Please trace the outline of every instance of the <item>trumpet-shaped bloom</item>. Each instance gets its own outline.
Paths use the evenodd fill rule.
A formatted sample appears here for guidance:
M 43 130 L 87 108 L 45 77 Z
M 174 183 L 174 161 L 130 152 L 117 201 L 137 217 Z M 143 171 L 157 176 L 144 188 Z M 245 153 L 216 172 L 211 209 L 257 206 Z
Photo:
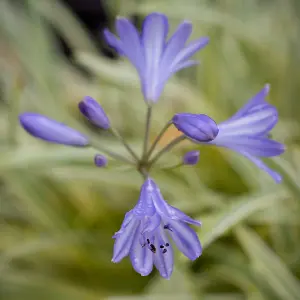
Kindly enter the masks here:
M 135 207 L 126 214 L 120 230 L 114 235 L 115 241 L 113 257 L 112 261 L 117 263 L 125 257 L 129 255 L 134 269 L 144 277 L 151 273 L 154 264 L 162 277 L 169 279 L 172 273 L 174 261 L 173 248 L 170 242 L 170 236 L 178 249 L 186 256 L 193 261 L 202 254 L 202 249 L 197 234 L 186 224 L 201 225 L 201 223 L 192 219 L 176 208 L 170 205 L 164 200 L 158 187 L 152 179 L 147 178 L 141 188 L 140 197 Z
M 210 143 L 231 149 L 241 154 L 250 160 L 260 168 L 268 173 L 276 182 L 280 182 L 282 178 L 279 174 L 271 169 L 257 157 L 271 157 L 281 155 L 285 150 L 285 146 L 278 142 L 268 138 L 269 133 L 278 121 L 278 113 L 275 107 L 266 102 L 265 98 L 268 94 L 270 89 L 269 85 L 265 85 L 263 89 L 250 99 L 247 104 L 228 120 L 219 124 L 219 133 L 216 138 L 212 141 Z
M 89 142 L 87 137 L 82 134 L 74 129 L 69 127 L 64 124 L 48 118 L 48 117 L 35 113 L 24 113 L 19 116 L 20 122 L 23 128 L 30 134 L 35 137 L 52 143 L 68 145 L 75 146 L 87 146 Z
M 247 158 L 260 168 L 268 173 L 276 182 L 280 182 L 282 178 L 279 174 L 268 167 L 259 157 L 271 157 L 281 155 L 285 150 L 285 146 L 278 142 L 268 138 L 269 133 L 276 124 L 278 120 L 278 113 L 275 107 L 267 103 L 265 99 L 269 92 L 269 85 L 265 85 L 263 89 L 250 99 L 247 104 L 228 120 L 218 124 L 218 133 L 214 139 L 210 141 L 202 141 L 194 136 L 195 129 L 185 126 L 186 132 L 182 130 L 182 132 L 195 141 L 202 143 L 206 143 L 228 148 L 241 154 Z M 190 123 L 194 122 L 192 117 L 190 117 Z M 186 120 L 185 124 L 189 122 Z
M 110 125 L 110 122 L 105 112 L 100 104 L 95 100 L 91 97 L 87 96 L 78 104 L 79 109 L 84 116 L 92 123 L 97 126 L 103 129 L 109 129 Z
M 185 21 L 180 24 L 174 34 L 167 40 L 169 28 L 168 19 L 165 15 L 158 13 L 151 13 L 144 19 L 141 35 L 130 21 L 124 18 L 118 18 L 115 25 L 119 39 L 106 29 L 104 32 L 105 37 L 109 45 L 115 49 L 121 55 L 126 56 L 136 69 L 139 75 L 144 96 L 146 102 L 150 103 L 158 100 L 168 79 L 175 73 L 184 68 L 197 64 L 195 60 L 190 60 L 190 57 L 209 43 L 208 37 L 203 37 L 188 43 L 187 43 L 192 31 L 192 23 Z

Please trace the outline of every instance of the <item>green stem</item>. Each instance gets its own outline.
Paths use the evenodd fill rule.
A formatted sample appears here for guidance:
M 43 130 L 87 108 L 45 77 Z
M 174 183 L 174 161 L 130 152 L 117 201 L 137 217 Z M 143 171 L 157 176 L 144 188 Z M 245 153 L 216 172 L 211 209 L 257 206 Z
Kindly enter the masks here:
M 182 141 L 186 139 L 185 135 L 182 135 L 174 139 L 168 144 L 160 151 L 157 153 L 149 163 L 148 166 L 149 170 L 151 168 L 153 164 L 155 164 L 160 157 L 165 153 L 172 149 L 174 146 L 178 144 Z
M 184 165 L 182 162 L 179 163 L 170 167 L 162 168 L 162 170 L 171 170 L 175 169 Z
M 116 153 L 112 151 L 107 149 L 98 143 L 100 142 L 95 139 L 91 139 L 90 141 L 90 145 L 101 152 L 102 152 L 108 156 L 115 159 L 132 165 L 132 164 L 136 164 L 135 163 L 126 157 L 122 155 Z
M 125 140 L 119 133 L 115 128 L 111 127 L 110 130 L 113 135 L 122 143 L 127 150 L 129 154 L 133 157 L 133 158 L 137 163 L 139 160 L 139 159 L 137 155 L 132 149 L 129 145 Z
M 151 156 L 151 155 L 155 149 L 155 148 L 162 137 L 167 130 L 170 126 L 172 123 L 170 120 L 162 129 L 154 141 L 150 149 L 147 154 L 146 159 L 150 158 Z
M 147 156 L 148 146 L 149 139 L 150 127 L 152 111 L 152 107 L 149 105 L 147 109 L 146 124 L 144 140 L 143 149 L 142 160 L 145 160 L 146 156 Z

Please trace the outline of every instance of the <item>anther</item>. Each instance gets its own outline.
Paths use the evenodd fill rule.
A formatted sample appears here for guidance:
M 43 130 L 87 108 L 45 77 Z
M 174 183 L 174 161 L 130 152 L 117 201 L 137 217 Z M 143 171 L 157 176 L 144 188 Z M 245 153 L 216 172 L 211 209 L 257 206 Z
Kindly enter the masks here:
M 154 253 L 156 253 L 156 247 L 152 244 L 150 244 L 150 250 Z
M 162 253 L 165 254 L 167 251 L 167 249 L 163 249 Z
M 167 230 L 173 231 L 170 227 L 169 225 L 164 225 L 164 229 L 169 229 Z
M 160 245 L 160 248 L 164 248 L 164 245 Z
M 169 243 L 166 243 L 165 246 L 168 247 L 169 247 Z

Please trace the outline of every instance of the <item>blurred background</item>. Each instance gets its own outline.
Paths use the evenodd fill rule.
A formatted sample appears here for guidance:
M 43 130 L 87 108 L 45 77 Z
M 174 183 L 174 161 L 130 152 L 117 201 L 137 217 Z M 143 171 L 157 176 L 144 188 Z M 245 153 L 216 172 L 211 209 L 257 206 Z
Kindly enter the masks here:
M 0 205 L 0 298 L 4 300 L 77 300 L 116 299 L 123 300 L 152 299 L 255 300 L 266 299 L 279 300 L 300 299 L 300 146 L 300 103 L 300 4 L 298 0 L 98 0 L 0 0 L 0 9 Z M 209 35 L 211 43 L 195 57 L 202 61 L 199 66 L 182 71 L 170 80 L 159 103 L 155 106 L 151 134 L 152 139 L 175 112 L 206 113 L 218 121 L 225 120 L 267 83 L 271 84 L 270 102 L 279 109 L 280 120 L 272 134 L 273 138 L 288 145 L 286 153 L 282 157 L 265 161 L 284 176 L 283 184 L 276 185 L 267 175 L 241 156 L 224 149 L 184 144 L 165 158 L 165 162 L 177 161 L 185 150 L 199 149 L 202 155 L 198 166 L 165 171 L 156 170 L 153 175 L 169 203 L 176 206 L 203 223 L 197 230 L 204 247 L 203 255 L 192 263 L 177 251 L 174 273 L 170 281 L 162 279 L 155 270 L 149 277 L 142 277 L 133 270 L 127 258 L 117 265 L 111 262 L 113 243 L 112 235 L 119 229 L 126 211 L 132 208 L 137 200 L 142 179 L 134 170 L 126 169 L 114 162 L 105 169 L 97 169 L 93 164 L 94 149 L 80 149 L 48 144 L 30 137 L 18 124 L 18 114 L 27 110 L 45 114 L 89 134 L 97 134 L 96 130 L 80 116 L 76 105 L 86 94 L 94 97 L 102 104 L 114 124 L 136 150 L 140 152 L 146 110 L 135 71 L 132 66 L 107 47 L 101 33 L 105 26 L 114 31 L 114 20 L 117 15 L 127 16 L 139 27 L 145 15 L 154 11 L 164 12 L 169 18 L 173 30 L 184 18 L 193 22 L 193 38 Z M 122 153 L 122 146 L 108 134 L 101 133 L 98 138 L 109 148 Z M 160 143 L 161 147 L 177 135 L 177 131 L 171 128 Z

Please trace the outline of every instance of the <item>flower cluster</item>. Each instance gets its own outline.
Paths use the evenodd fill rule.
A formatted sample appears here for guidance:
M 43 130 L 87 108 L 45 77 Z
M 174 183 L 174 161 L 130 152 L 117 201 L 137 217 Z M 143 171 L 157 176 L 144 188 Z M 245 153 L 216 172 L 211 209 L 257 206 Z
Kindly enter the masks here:
M 117 37 L 108 30 L 103 31 L 108 44 L 122 56 L 128 58 L 137 71 L 140 78 L 141 88 L 147 107 L 146 125 L 142 156 L 137 155 L 130 146 L 112 125 L 102 106 L 91 97 L 85 97 L 79 104 L 79 109 L 83 116 L 100 129 L 108 131 L 120 141 L 128 152 L 129 156 L 124 156 L 105 148 L 97 143 L 87 135 L 79 132 L 63 124 L 36 113 L 24 113 L 19 116 L 21 125 L 29 134 L 44 141 L 72 146 L 84 147 L 91 146 L 99 150 L 100 154 L 96 154 L 94 158 L 95 165 L 102 168 L 108 165 L 107 157 L 134 165 L 143 178 L 144 182 L 141 187 L 139 199 L 134 208 L 127 212 L 120 229 L 114 236 L 115 241 L 112 261 L 116 263 L 121 261 L 124 257 L 129 256 L 134 269 L 143 276 L 150 274 L 154 264 L 161 276 L 168 279 L 172 273 L 174 261 L 173 250 L 174 244 L 189 260 L 195 260 L 202 254 L 202 248 L 197 235 L 190 225 L 201 226 L 200 222 L 196 221 L 165 201 L 158 186 L 150 176 L 150 172 L 161 156 L 183 140 L 188 139 L 196 144 L 209 144 L 227 148 L 239 153 L 251 161 L 259 168 L 265 171 L 277 182 L 281 181 L 281 176 L 266 165 L 260 158 L 277 156 L 283 153 L 285 149 L 284 145 L 269 138 L 269 132 L 276 124 L 278 120 L 278 114 L 275 107 L 267 103 L 265 99 L 269 92 L 270 86 L 266 85 L 235 114 L 229 119 L 218 124 L 211 118 L 205 114 L 181 113 L 175 114 L 158 135 L 152 145 L 148 145 L 152 106 L 158 101 L 167 81 L 173 74 L 182 69 L 198 63 L 189 58 L 208 44 L 209 38 L 203 37 L 191 42 L 187 42 L 192 32 L 192 24 L 186 21 L 180 24 L 173 35 L 167 39 L 169 29 L 168 20 L 164 14 L 152 13 L 146 17 L 140 33 L 127 19 L 117 18 L 116 25 Z M 182 134 L 160 150 L 155 152 L 156 146 L 165 132 L 172 123 Z M 182 162 L 175 166 L 194 165 L 198 163 L 200 153 L 196 150 L 187 152 L 182 158 Z

